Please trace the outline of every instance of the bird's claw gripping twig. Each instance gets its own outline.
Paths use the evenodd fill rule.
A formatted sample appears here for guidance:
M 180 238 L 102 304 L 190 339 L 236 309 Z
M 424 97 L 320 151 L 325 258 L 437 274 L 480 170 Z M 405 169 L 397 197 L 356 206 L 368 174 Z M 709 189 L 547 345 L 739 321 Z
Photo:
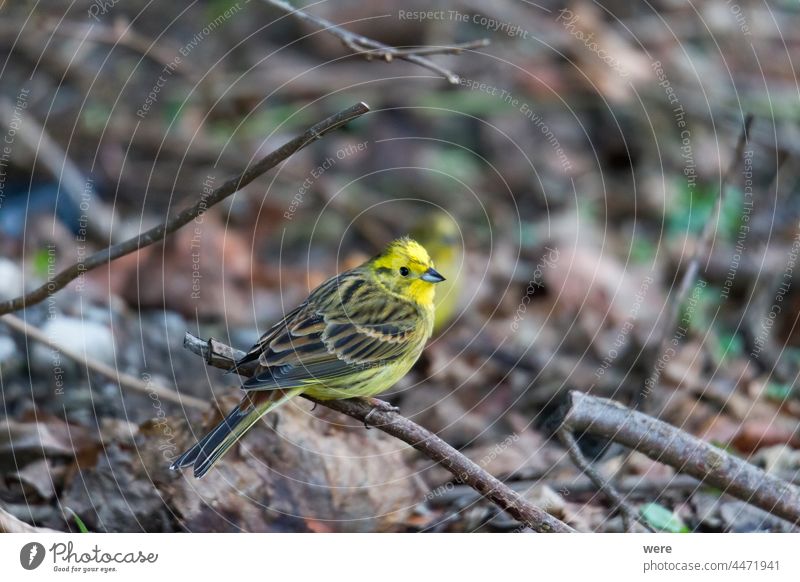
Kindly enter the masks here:
M 364 418 L 364 425 L 366 429 L 370 429 L 368 423 L 371 417 L 376 411 L 385 412 L 392 412 L 396 413 L 400 410 L 398 407 L 394 406 L 387 402 L 376 398 L 364 398 L 368 405 L 371 406 L 371 409 Z

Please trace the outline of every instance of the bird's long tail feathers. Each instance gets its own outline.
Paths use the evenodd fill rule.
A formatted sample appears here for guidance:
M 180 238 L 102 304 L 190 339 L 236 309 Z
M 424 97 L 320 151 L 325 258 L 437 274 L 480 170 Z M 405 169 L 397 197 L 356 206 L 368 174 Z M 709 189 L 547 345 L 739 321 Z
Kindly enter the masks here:
M 296 388 L 284 391 L 261 392 L 246 396 L 217 426 L 171 464 L 170 468 L 174 470 L 190 466 L 194 466 L 194 476 L 199 478 L 205 475 L 208 471 L 262 416 L 284 404 L 302 392 L 304 388 Z

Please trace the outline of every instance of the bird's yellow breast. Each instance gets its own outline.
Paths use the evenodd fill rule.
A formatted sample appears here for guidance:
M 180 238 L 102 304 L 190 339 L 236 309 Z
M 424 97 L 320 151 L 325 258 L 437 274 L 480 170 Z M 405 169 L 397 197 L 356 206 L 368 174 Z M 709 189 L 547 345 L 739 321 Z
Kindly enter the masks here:
M 398 359 L 387 362 L 381 362 L 367 367 L 360 371 L 349 374 L 346 378 L 338 379 L 330 379 L 309 384 L 304 393 L 321 400 L 328 400 L 359 397 L 368 397 L 377 395 L 389 389 L 407 374 L 416 361 L 418 355 L 426 341 L 422 341 L 417 353 L 411 357 Z

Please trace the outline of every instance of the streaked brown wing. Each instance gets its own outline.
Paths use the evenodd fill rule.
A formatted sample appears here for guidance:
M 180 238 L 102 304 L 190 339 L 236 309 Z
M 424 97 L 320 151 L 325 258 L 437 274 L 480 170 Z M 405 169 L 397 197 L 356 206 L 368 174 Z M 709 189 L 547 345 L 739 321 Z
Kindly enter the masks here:
M 419 314 L 415 304 L 394 299 L 391 306 L 387 307 L 385 295 L 376 291 L 371 282 L 356 270 L 338 276 L 324 283 L 310 295 L 307 301 L 268 331 L 241 362 L 257 360 L 264 370 L 244 383 L 244 389 L 273 389 L 290 387 L 314 380 L 334 379 L 359 369 L 364 369 L 390 361 L 410 348 L 409 342 L 425 341 L 424 333 L 418 330 Z

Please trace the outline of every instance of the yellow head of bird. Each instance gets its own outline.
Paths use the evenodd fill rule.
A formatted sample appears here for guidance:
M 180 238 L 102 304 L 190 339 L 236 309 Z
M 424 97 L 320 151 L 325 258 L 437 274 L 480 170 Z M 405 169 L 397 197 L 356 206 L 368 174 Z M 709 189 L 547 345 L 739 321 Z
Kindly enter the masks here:
M 403 237 L 390 243 L 383 252 L 368 262 L 369 268 L 387 291 L 402 298 L 412 300 L 426 307 L 432 307 L 434 296 L 434 285 L 446 279 L 436 271 L 428 253 L 422 245 L 407 237 Z

